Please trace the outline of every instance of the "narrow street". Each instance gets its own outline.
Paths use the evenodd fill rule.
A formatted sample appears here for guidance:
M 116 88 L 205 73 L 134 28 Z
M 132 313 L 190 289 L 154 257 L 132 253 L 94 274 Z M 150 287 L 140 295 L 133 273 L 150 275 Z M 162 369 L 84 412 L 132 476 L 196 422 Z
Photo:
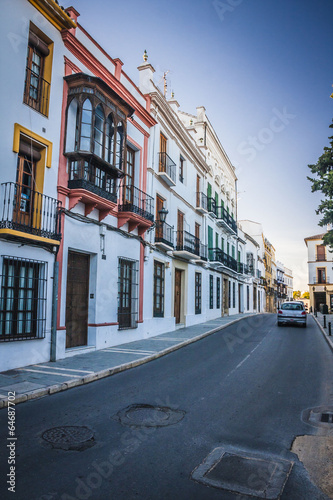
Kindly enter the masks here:
M 283 469 L 273 489 L 266 492 L 266 498 L 279 498 L 279 489 L 283 490 L 281 500 L 323 500 L 328 498 L 312 483 L 306 470 L 295 454 L 290 451 L 295 438 L 302 435 L 333 435 L 326 427 L 317 427 L 302 420 L 302 412 L 307 409 L 333 404 L 333 372 L 332 353 L 310 315 L 307 328 L 276 327 L 276 316 L 267 314 L 245 319 L 202 340 L 152 362 L 87 385 L 16 406 L 17 451 L 17 475 L 16 494 L 1 497 L 19 500 L 51 500 L 90 499 L 96 500 L 203 499 L 244 500 L 264 496 L 246 496 L 244 491 L 237 493 L 204 484 L 200 479 L 200 469 L 192 476 L 193 471 L 217 448 L 244 458 L 229 461 L 228 476 L 229 490 L 241 481 L 243 487 L 264 492 L 267 473 L 272 463 Z M 45 431 L 60 426 L 84 426 L 92 431 L 93 439 L 78 449 L 63 449 L 52 447 Z M 3 436 L 1 450 L 1 491 L 6 492 L 7 452 L 5 445 L 7 422 L 7 408 L 0 410 L 0 424 Z M 254 457 L 254 468 L 244 469 L 245 457 Z M 149 407 L 135 407 L 126 412 L 130 405 L 151 405 L 159 408 L 150 412 Z M 221 465 L 216 467 L 215 478 L 219 481 Z

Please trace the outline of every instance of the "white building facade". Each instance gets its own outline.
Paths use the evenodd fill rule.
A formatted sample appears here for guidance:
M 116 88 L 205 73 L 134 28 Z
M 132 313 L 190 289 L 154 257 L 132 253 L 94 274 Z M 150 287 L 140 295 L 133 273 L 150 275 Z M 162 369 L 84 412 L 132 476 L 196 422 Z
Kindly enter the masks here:
M 327 306 L 329 311 L 333 311 L 333 271 L 332 267 L 333 257 L 333 252 L 330 251 L 329 247 L 323 244 L 323 237 L 325 233 L 316 235 L 305 238 L 305 243 L 307 247 L 308 255 L 308 283 L 310 295 L 310 307 L 314 310 L 322 310 L 323 306 Z

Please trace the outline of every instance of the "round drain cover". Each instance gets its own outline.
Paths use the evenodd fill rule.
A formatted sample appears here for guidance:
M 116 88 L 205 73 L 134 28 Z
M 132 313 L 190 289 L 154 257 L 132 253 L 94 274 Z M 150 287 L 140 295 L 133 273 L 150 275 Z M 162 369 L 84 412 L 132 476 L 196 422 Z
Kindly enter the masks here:
M 165 407 L 154 406 L 145 404 L 136 404 L 130 406 L 119 412 L 113 417 L 123 425 L 137 427 L 139 426 L 144 427 L 158 427 L 171 425 L 181 421 L 186 412 Z
M 67 450 L 80 450 L 93 445 L 94 443 L 94 435 L 92 430 L 87 427 L 81 426 L 63 426 L 49 429 L 43 433 L 42 438 L 53 446 L 53 447 L 60 448 Z

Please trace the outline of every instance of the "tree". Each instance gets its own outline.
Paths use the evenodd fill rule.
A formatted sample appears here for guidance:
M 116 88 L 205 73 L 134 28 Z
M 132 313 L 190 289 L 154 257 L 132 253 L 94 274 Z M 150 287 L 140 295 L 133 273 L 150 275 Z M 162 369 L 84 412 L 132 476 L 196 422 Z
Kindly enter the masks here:
M 301 291 L 299 290 L 295 291 L 293 293 L 293 299 L 296 300 L 300 299 L 301 297 Z
M 305 292 L 303 293 L 301 298 L 306 299 L 310 299 L 310 294 L 309 292 Z
M 325 226 L 329 224 L 333 225 L 333 136 L 329 137 L 330 147 L 324 147 L 324 153 L 319 158 L 315 165 L 308 165 L 312 173 L 317 177 L 307 177 L 312 184 L 311 188 L 312 192 L 321 191 L 325 198 L 320 203 L 316 212 L 317 215 L 321 214 L 323 216 L 319 223 L 320 226 Z M 333 252 L 333 228 L 324 235 L 323 240 L 324 245 L 328 245 Z M 333 121 L 329 128 L 333 128 Z

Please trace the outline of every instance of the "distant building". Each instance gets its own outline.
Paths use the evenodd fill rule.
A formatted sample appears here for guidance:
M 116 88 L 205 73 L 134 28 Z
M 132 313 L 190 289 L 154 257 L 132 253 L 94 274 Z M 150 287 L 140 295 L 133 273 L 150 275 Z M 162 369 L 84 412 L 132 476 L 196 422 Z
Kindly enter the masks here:
M 288 301 L 293 299 L 293 277 L 292 270 L 286 267 L 284 269 L 284 276 L 286 288 L 286 296 L 287 294 L 286 300 L 288 300 Z
M 313 309 L 321 310 L 320 309 L 322 305 L 326 304 L 331 311 L 333 308 L 333 269 L 332 271 L 333 254 L 328 247 L 323 244 L 323 237 L 325 233 L 316 235 L 311 236 L 304 239 L 306 245 L 308 250 L 308 281 L 310 296 L 310 304 Z

